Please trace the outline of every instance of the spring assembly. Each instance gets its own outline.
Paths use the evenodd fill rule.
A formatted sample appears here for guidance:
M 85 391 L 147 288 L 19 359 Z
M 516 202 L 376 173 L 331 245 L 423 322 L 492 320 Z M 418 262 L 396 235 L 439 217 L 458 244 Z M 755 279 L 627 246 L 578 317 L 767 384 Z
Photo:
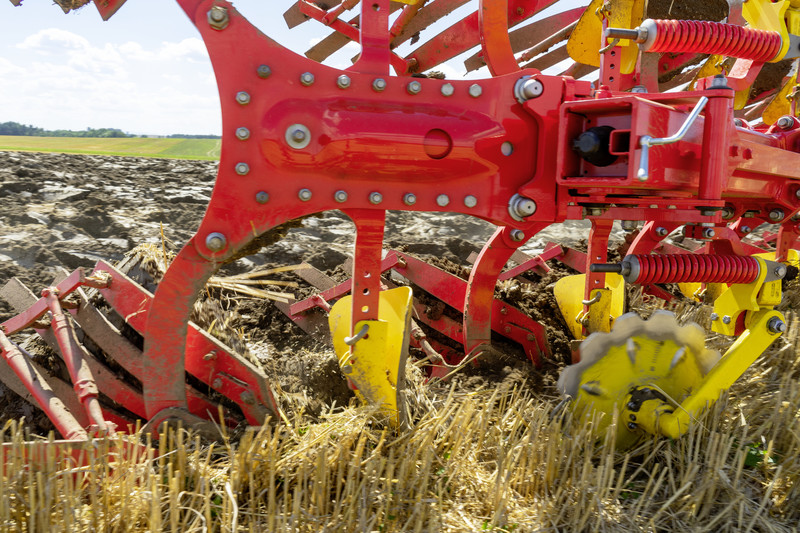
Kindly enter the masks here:
M 595 264 L 590 267 L 592 272 L 612 272 L 621 274 L 626 282 L 642 284 L 701 282 L 710 283 L 725 283 L 734 284 L 749 283 L 755 280 L 759 273 L 759 266 L 756 258 L 745 256 L 723 255 L 688 254 L 648 255 L 629 255 L 619 264 Z
M 646 50 L 650 52 L 690 52 L 728 56 L 763 62 L 775 59 L 782 47 L 781 35 L 776 32 L 754 29 L 735 25 L 706 21 L 670 20 L 653 20 L 655 28 L 652 44 Z M 648 27 L 648 34 L 652 31 Z

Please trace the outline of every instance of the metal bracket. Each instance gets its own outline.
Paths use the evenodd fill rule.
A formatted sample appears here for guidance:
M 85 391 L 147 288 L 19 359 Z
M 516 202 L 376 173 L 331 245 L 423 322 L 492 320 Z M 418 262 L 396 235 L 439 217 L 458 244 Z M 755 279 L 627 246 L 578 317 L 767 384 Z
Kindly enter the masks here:
M 708 101 L 707 97 L 703 96 L 698 101 L 696 105 L 685 121 L 677 132 L 669 137 L 661 138 L 654 138 L 646 134 L 640 138 L 641 149 L 640 164 L 637 174 L 638 181 L 647 181 L 649 178 L 649 150 L 651 146 L 671 144 L 678 142 L 683 138 L 694 123 L 704 108 Z

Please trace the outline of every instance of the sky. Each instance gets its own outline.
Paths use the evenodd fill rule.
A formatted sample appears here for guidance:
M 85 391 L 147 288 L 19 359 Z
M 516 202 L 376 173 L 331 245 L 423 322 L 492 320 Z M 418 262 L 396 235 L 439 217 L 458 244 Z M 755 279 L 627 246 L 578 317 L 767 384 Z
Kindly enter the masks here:
M 215 80 L 205 47 L 196 29 L 176 2 L 164 0 L 128 0 L 109 21 L 103 22 L 93 4 L 67 14 L 49 0 L 26 0 L 17 8 L 7 0 L 0 0 L 0 19 L 4 22 L 0 37 L 0 122 L 12 121 L 49 129 L 118 128 L 133 134 L 167 135 L 176 133 L 220 135 L 221 129 L 220 109 Z M 233 4 L 262 31 L 300 54 L 328 33 L 320 23 L 309 21 L 291 30 L 286 29 L 283 13 L 295 0 L 237 0 Z M 359 47 L 353 42 L 325 63 L 341 68 L 348 66 Z M 448 26 L 477 8 L 477 2 L 472 1 L 446 18 Z M 441 69 L 451 78 L 461 77 L 457 60 Z M 558 11 L 579 4 L 578 0 L 559 1 Z M 469 77 L 488 77 L 485 67 Z

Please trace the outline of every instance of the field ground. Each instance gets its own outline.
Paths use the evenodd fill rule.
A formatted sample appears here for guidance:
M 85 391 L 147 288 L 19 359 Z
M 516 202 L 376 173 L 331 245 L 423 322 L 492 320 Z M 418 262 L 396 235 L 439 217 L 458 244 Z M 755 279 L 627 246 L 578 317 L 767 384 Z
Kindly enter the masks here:
M 119 156 L 130 156 L 204 160 L 215 160 L 219 158 L 221 141 L 217 139 L 138 138 L 96 138 L 62 137 L 4 136 L 0 136 L 0 151 L 11 151 L 52 152 L 62 153 Z

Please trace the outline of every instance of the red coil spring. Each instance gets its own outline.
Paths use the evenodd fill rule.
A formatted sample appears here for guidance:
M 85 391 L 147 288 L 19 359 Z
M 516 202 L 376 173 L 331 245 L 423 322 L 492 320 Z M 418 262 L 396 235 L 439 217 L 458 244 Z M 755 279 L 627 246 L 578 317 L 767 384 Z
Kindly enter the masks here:
M 657 30 L 654 42 L 648 49 L 649 52 L 670 52 L 674 53 L 689 52 L 720 55 L 764 62 L 774 59 L 782 48 L 781 35 L 776 32 L 749 28 L 728 24 L 706 21 L 670 20 L 654 20 Z
M 758 262 L 755 258 L 746 256 L 724 255 L 672 254 L 668 255 L 636 255 L 632 257 L 639 261 L 639 273 L 636 282 L 640 284 L 697 282 L 716 283 L 749 283 L 755 280 L 759 272 Z

